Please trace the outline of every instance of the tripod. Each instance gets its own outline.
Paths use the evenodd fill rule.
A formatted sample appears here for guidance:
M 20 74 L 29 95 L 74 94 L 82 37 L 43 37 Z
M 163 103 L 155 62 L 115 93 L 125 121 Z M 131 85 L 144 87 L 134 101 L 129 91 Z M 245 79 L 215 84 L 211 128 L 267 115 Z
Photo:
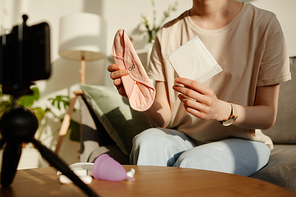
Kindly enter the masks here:
M 63 161 L 50 150 L 46 146 L 42 145 L 39 141 L 34 138 L 35 133 L 38 127 L 38 121 L 36 117 L 30 110 L 23 107 L 17 105 L 17 99 L 14 99 L 12 109 L 5 112 L 2 117 L 0 121 L 0 127 L 3 139 L 0 142 L 0 149 L 5 148 L 3 155 L 1 175 L 1 186 L 8 187 L 12 183 L 14 178 L 22 151 L 22 147 L 21 146 L 23 142 L 32 142 L 39 151 L 44 158 L 52 165 L 60 171 L 76 184 L 79 188 L 83 190 L 88 196 L 97 197 L 98 195 L 85 184 Z

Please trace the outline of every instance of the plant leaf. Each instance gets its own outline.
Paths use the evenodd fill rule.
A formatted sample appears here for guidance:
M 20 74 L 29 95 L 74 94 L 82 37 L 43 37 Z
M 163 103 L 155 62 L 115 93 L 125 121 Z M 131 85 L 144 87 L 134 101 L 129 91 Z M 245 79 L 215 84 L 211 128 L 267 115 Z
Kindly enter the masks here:
M 4 100 L 0 102 L 0 115 L 2 116 L 3 113 L 12 107 L 12 105 L 11 101 L 8 101 Z
M 18 104 L 25 107 L 29 108 L 33 105 L 36 100 L 37 102 L 40 97 L 40 93 L 38 88 L 36 87 L 32 87 L 31 90 L 33 91 L 33 95 L 25 95 L 21 97 L 18 101 Z
M 52 106 L 57 107 L 60 111 L 61 109 L 61 103 L 66 111 L 67 110 L 67 106 L 69 106 L 69 96 L 58 95 L 54 98 L 50 98 L 47 100 L 51 101 Z
M 43 119 L 46 113 L 46 110 L 44 110 L 40 107 L 36 107 L 34 108 L 33 109 L 33 110 L 39 122 Z

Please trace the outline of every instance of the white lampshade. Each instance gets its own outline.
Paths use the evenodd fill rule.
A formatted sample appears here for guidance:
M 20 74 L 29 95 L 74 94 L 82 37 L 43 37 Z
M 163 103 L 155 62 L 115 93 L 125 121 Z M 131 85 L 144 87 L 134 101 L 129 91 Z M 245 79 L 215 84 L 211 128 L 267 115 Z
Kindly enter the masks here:
M 60 19 L 60 24 L 59 47 L 59 53 L 62 57 L 73 60 L 77 60 L 79 61 L 83 58 L 87 61 L 99 60 L 105 57 L 103 50 L 102 52 L 103 42 L 105 38 L 102 32 L 102 26 L 103 28 L 101 16 L 89 13 L 76 13 L 74 14 L 66 15 Z

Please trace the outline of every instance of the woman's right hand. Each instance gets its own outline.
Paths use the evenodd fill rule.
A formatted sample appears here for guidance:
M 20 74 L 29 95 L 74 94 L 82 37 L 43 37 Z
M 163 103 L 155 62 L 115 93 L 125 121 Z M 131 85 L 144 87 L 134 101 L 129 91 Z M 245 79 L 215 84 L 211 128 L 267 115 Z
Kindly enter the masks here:
M 117 89 L 120 95 L 127 97 L 121 78 L 123 76 L 125 76 L 129 74 L 128 70 L 122 65 L 118 64 L 112 64 L 108 66 L 107 69 L 110 73 L 110 76 L 113 81 L 113 83 Z

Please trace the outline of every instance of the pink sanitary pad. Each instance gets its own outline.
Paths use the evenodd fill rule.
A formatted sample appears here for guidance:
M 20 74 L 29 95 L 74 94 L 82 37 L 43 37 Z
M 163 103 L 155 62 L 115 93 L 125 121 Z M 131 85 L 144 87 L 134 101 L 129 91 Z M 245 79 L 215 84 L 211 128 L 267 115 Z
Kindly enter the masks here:
M 122 77 L 122 82 L 129 100 L 130 106 L 135 110 L 140 111 L 144 111 L 150 108 L 150 107 L 154 101 L 155 95 L 155 89 L 144 68 L 130 40 L 128 36 L 123 29 L 117 31 L 115 36 L 113 45 L 111 53 L 113 57 L 116 64 L 120 64 L 125 66 L 125 68 L 129 70 L 129 75 Z

